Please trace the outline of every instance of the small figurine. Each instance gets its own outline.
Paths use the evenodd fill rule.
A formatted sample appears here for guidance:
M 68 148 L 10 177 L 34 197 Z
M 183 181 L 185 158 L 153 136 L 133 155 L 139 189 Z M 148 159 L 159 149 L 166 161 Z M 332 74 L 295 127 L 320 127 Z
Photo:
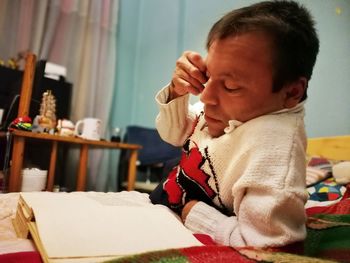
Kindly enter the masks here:
M 52 134 L 55 132 L 56 124 L 56 101 L 54 96 L 51 92 L 51 90 L 47 90 L 49 91 L 44 92 L 42 97 L 42 101 L 40 107 L 40 115 L 37 115 L 34 120 L 33 125 L 33 129 L 31 129 L 35 132 L 44 132 Z
M 67 119 L 58 120 L 58 124 L 56 128 L 57 128 L 58 134 L 58 135 L 65 136 L 74 136 L 74 132 L 75 126 L 73 122 Z
M 42 118 L 43 120 L 43 117 L 39 115 L 38 115 L 34 118 L 32 126 L 32 130 L 33 132 L 42 133 L 47 133 L 50 131 L 45 127 L 48 125 L 42 125 L 43 123 Z

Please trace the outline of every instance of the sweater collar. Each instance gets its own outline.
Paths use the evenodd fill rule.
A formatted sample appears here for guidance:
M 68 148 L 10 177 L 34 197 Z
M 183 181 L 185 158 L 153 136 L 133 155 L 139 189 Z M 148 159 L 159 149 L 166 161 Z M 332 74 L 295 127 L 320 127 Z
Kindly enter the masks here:
M 298 103 L 295 107 L 291 108 L 287 108 L 280 110 L 267 114 L 265 115 L 275 115 L 285 113 L 303 113 L 304 111 L 304 107 L 305 101 Z M 232 132 L 238 127 L 245 123 L 237 120 L 231 120 L 228 122 L 228 126 L 224 129 L 224 132 L 227 134 Z

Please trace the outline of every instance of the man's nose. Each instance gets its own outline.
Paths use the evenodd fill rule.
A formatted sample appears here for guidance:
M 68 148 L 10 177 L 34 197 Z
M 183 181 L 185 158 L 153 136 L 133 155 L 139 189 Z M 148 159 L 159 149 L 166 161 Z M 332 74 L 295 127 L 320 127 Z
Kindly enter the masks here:
M 218 96 L 217 92 L 216 92 L 213 84 L 212 81 L 209 80 L 205 85 L 205 86 L 200 96 L 200 100 L 205 104 L 209 104 L 213 105 L 217 104 L 217 96 Z

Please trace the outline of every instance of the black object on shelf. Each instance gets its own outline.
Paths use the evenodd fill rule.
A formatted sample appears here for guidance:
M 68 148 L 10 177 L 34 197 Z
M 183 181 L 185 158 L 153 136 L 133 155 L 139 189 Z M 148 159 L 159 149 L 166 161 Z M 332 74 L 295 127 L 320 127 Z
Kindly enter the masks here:
M 46 90 L 51 90 L 56 99 L 56 115 L 57 119 L 65 118 L 70 119 L 70 109 L 72 90 L 72 84 L 68 82 L 62 77 L 58 80 L 45 77 L 45 72 L 46 60 L 39 60 L 37 63 L 33 83 L 32 97 L 30 104 L 29 116 L 33 120 L 35 116 L 39 114 L 40 106 L 42 95 Z M 2 121 L 0 127 L 0 131 L 6 131 L 9 125 L 17 116 L 21 89 L 22 85 L 23 71 L 0 66 L 0 108 L 4 110 Z M 27 159 L 32 163 L 30 164 L 41 166 L 45 165 L 48 161 L 50 150 L 50 146 L 46 143 L 32 143 L 28 141 L 26 149 L 26 155 L 31 157 Z M 0 138 L 0 169 L 6 170 L 6 166 L 7 166 L 5 158 L 6 144 L 6 137 Z
M 45 77 L 45 72 L 46 60 L 39 60 L 36 65 L 36 69 L 33 84 L 32 97 L 31 99 L 29 117 L 33 118 L 40 113 L 39 112 L 42 95 L 46 90 L 51 90 L 56 99 L 56 113 L 57 119 L 65 118 L 69 119 L 70 115 L 70 109 L 72 90 L 72 84 L 68 82 L 62 77 L 58 80 Z M 11 121 L 17 117 L 21 85 L 22 83 L 23 71 L 7 68 L 9 67 L 0 66 L 0 108 L 4 109 L 4 116 L 0 128 L 0 130 L 6 130 Z

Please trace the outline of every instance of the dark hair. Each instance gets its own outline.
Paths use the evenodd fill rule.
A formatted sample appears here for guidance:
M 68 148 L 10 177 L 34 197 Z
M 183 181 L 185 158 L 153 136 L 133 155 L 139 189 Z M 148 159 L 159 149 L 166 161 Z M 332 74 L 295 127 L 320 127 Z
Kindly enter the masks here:
M 310 81 L 313 69 L 319 49 L 319 41 L 315 27 L 315 23 L 309 11 L 303 6 L 293 1 L 264 1 L 245 7 L 231 11 L 214 24 L 208 35 L 207 42 L 207 50 L 215 40 L 255 31 L 262 31 L 267 33 L 272 37 L 273 43 L 274 60 L 273 93 L 282 89 L 284 85 L 293 81 L 300 77 L 305 77 Z M 307 96 L 305 89 L 305 94 L 301 100 L 305 100 Z

